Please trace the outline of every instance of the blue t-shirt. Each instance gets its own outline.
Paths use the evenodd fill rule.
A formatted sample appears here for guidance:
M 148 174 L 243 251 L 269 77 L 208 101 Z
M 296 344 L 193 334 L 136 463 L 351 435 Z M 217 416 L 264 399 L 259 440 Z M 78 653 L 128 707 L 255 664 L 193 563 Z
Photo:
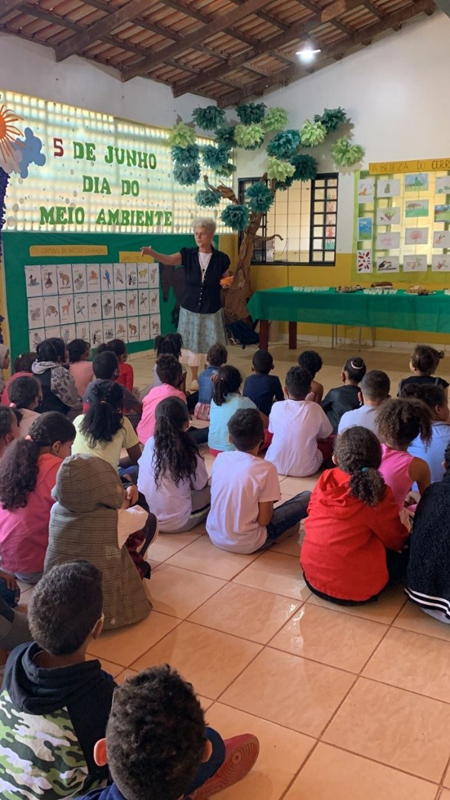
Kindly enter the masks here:
M 254 402 L 248 398 L 244 397 L 237 393 L 232 393 L 226 396 L 225 402 L 219 407 L 212 399 L 210 409 L 210 420 L 208 442 L 209 447 L 214 450 L 223 451 L 231 451 L 236 449 L 233 444 L 229 441 L 228 422 L 235 412 L 241 409 L 256 408 Z
M 431 475 L 431 483 L 440 482 L 444 475 L 445 470 L 442 465 L 446 448 L 450 441 L 450 424 L 443 422 L 434 422 L 432 426 L 432 438 L 431 442 L 428 446 L 423 443 L 419 436 L 414 440 L 408 449 L 408 453 L 413 456 L 421 458 L 429 464 Z
M 208 366 L 205 370 L 201 372 L 198 378 L 199 388 L 199 393 L 198 402 L 204 404 L 210 404 L 212 399 L 214 385 L 212 381 L 212 376 L 218 373 L 218 368 L 216 367 Z
M 255 404 L 258 409 L 267 416 L 269 417 L 274 398 L 277 400 L 284 400 L 284 393 L 279 378 L 276 376 L 255 373 L 246 378 L 243 391 L 243 395 L 250 398 Z

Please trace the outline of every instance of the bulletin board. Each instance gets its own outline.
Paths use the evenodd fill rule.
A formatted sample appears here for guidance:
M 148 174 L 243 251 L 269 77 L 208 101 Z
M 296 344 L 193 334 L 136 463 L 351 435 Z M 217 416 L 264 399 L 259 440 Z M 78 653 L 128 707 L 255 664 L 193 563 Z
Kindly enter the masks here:
M 450 159 L 435 159 L 413 162 L 396 162 L 389 164 L 371 164 L 368 171 L 361 171 L 355 175 L 355 201 L 353 277 L 363 284 L 370 281 L 388 280 L 395 283 L 450 286 L 450 205 Z
M 165 269 L 148 257 L 141 257 L 139 249 L 150 244 L 159 252 L 172 253 L 193 245 L 192 234 L 73 234 L 4 232 L 2 237 L 7 311 L 12 359 L 21 352 L 35 349 L 38 342 L 51 336 L 60 336 L 68 341 L 74 338 L 84 338 L 94 348 L 104 341 L 120 338 L 126 341 L 129 352 L 136 352 L 152 348 L 156 335 L 176 330 L 176 309 L 180 299 L 180 283 L 173 268 Z

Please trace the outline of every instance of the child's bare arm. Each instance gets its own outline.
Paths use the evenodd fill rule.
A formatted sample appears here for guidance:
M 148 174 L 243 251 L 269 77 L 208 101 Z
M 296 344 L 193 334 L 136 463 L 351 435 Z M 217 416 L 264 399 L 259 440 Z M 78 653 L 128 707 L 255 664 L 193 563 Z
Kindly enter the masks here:
M 258 524 L 264 527 L 268 525 L 271 520 L 273 516 L 273 501 L 266 501 L 258 503 L 259 512 L 257 519 Z

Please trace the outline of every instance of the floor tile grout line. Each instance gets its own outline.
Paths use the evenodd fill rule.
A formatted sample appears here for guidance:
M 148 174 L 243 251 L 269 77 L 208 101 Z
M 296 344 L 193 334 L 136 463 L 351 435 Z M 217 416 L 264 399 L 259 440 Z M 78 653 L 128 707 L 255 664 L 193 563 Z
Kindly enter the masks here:
M 444 770 L 443 774 L 439 783 L 440 783 L 443 787 L 445 778 L 450 767 L 450 756 L 447 761 L 446 766 Z
M 263 647 L 267 647 L 270 642 L 260 642 L 254 639 L 251 639 L 245 636 L 216 628 L 211 626 L 204 622 L 199 622 L 190 618 L 191 616 L 198 612 L 197 608 L 185 621 L 208 629 L 217 631 L 217 632 L 232 636 L 241 640 L 260 645 Z M 300 605 L 291 613 L 286 621 L 282 623 L 279 629 L 269 641 L 276 636 L 287 623 L 291 620 L 293 615 L 296 614 L 304 603 L 305 602 L 299 601 Z M 280 650 L 280 648 L 271 648 L 274 649 Z M 223 590 L 226 587 L 222 587 Z M 288 652 L 287 650 L 282 652 Z M 290 599 L 288 598 L 283 598 L 284 599 Z
M 384 680 L 367 675 L 362 674 L 357 677 L 367 680 L 396 689 L 407 692 L 413 695 L 431 700 L 435 702 L 442 703 L 446 705 L 450 705 L 450 699 L 446 700 L 441 698 L 430 695 L 424 694 L 416 690 L 388 682 Z

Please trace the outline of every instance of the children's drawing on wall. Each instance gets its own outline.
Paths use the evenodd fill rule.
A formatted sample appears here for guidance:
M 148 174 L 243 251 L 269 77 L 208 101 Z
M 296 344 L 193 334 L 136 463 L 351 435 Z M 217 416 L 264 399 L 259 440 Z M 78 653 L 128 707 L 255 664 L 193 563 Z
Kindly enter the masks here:
M 88 311 L 88 295 L 86 294 L 74 295 L 74 300 L 75 306 L 74 310 L 75 314 L 75 320 L 80 323 L 88 320 L 89 316 Z
M 384 208 L 378 208 L 376 217 L 377 221 L 377 225 L 395 225 L 400 224 L 400 207 L 388 207 Z
M 58 283 L 57 270 L 56 265 L 51 265 L 47 266 L 42 266 L 42 286 L 44 295 L 54 295 L 58 290 Z
M 149 309 L 149 294 L 148 290 L 140 290 L 138 294 L 139 294 L 139 306 L 138 308 L 139 314 L 143 314 L 148 313 Z
M 98 345 L 102 343 L 103 339 L 103 332 L 102 325 L 101 321 L 99 322 L 91 323 L 90 328 L 90 342 L 92 347 L 98 347 Z
M 378 179 L 377 184 L 377 198 L 389 198 L 398 197 L 400 194 L 400 179 Z
M 45 337 L 45 329 L 43 328 L 31 330 L 30 329 L 29 340 L 30 351 L 33 352 L 36 350 L 37 345 L 44 341 Z
M 145 341 L 150 339 L 150 317 L 144 316 L 139 318 L 139 337 L 140 341 Z
M 114 295 L 114 305 L 115 317 L 126 317 L 127 313 L 127 296 L 125 291 L 123 292 L 116 292 Z
M 110 321 L 103 321 L 103 341 L 106 343 L 114 339 L 115 337 L 115 326 L 114 319 Z
M 159 315 L 153 315 L 150 319 L 150 338 L 153 339 L 161 333 L 161 324 Z
M 371 241 L 373 237 L 373 221 L 371 217 L 363 217 L 358 219 L 358 241 Z
M 108 291 L 112 290 L 113 286 L 113 264 L 102 264 L 100 268 L 101 270 L 101 287 L 102 291 Z
M 126 324 L 126 319 L 122 320 L 116 320 L 115 329 L 115 338 L 123 339 L 126 343 L 128 340 Z
M 408 218 L 429 217 L 429 200 L 412 200 L 410 201 L 406 201 L 405 206 L 405 216 Z
M 100 320 L 102 316 L 101 299 L 100 293 L 94 293 L 89 295 L 88 294 L 89 310 L 89 320 L 92 321 Z
M 141 287 L 148 288 L 149 282 L 149 264 L 137 264 L 138 278 L 138 286 Z
M 40 266 L 35 267 L 31 266 L 27 266 L 25 269 L 25 273 L 26 289 L 27 297 L 37 297 L 42 295 L 41 270 Z
M 86 265 L 82 264 L 73 264 L 72 267 L 72 271 L 74 291 L 76 293 L 86 292 L 87 283 L 86 278 Z
M 357 250 L 357 272 L 360 274 L 368 274 L 372 273 L 373 269 L 372 262 L 372 254 L 370 250 Z
M 44 321 L 43 302 L 42 298 L 30 298 L 28 301 L 28 323 L 30 329 L 37 328 L 35 329 L 43 327 Z
M 86 341 L 90 341 L 90 336 L 89 325 L 88 323 L 84 323 L 76 326 L 76 335 L 77 337 Z
M 67 324 L 75 322 L 74 309 L 74 300 L 73 296 L 69 296 L 60 299 L 60 310 L 61 324 Z
M 429 178 L 428 173 L 413 173 L 405 175 L 405 191 L 408 192 L 427 191 L 429 188 Z
M 132 291 L 127 292 L 127 303 L 128 315 L 132 315 L 137 314 L 138 296 L 138 290 Z
M 400 247 L 400 232 L 395 232 L 393 233 L 381 233 L 377 235 L 376 242 L 376 247 L 378 250 L 397 249 Z
M 450 194 L 450 175 L 445 176 L 436 178 L 436 194 Z
M 390 273 L 399 272 L 399 256 L 391 256 L 387 257 L 377 257 L 377 265 L 376 269 L 377 273 Z
M 133 289 L 137 287 L 137 265 L 134 263 L 126 263 L 126 287 L 129 291 L 129 289 Z
M 87 281 L 88 291 L 100 291 L 100 269 L 99 265 L 89 264 L 87 267 Z
M 405 233 L 405 245 L 427 245 L 428 241 L 428 228 L 406 228 Z
M 115 291 L 125 290 L 126 286 L 126 273 L 124 264 L 117 263 L 113 265 L 114 277 L 114 287 Z
M 450 223 L 450 204 L 444 204 L 440 205 L 435 205 L 435 222 L 439 222 Z
M 62 265 L 57 265 L 58 291 L 60 295 L 67 294 L 73 294 L 72 271 L 71 264 L 66 264 Z
M 435 231 L 433 235 L 433 247 L 438 248 L 450 248 L 450 230 L 446 230 L 444 231 Z
M 111 293 L 102 293 L 102 318 L 114 318 L 114 295 L 111 291 Z
M 374 178 L 366 178 L 358 180 L 358 200 L 359 204 L 372 203 L 374 199 Z
M 75 338 L 76 334 L 76 329 L 75 325 L 70 325 L 66 326 L 62 326 L 60 335 L 66 345 Z
M 127 321 L 128 325 L 128 342 L 138 341 L 139 337 L 138 333 L 139 329 L 139 324 L 138 317 L 132 318 L 129 317 Z
M 405 255 L 403 258 L 403 268 L 404 272 L 427 272 L 427 255 Z
M 149 289 L 158 288 L 159 284 L 159 270 L 157 264 L 151 264 L 149 270 Z
M 445 255 L 433 255 L 432 260 L 432 272 L 445 272 L 450 271 L 450 253 Z
M 49 325 L 60 325 L 60 319 L 59 300 L 58 296 L 52 296 L 54 297 L 44 298 L 43 302 L 44 310 L 44 320 L 46 327 Z

